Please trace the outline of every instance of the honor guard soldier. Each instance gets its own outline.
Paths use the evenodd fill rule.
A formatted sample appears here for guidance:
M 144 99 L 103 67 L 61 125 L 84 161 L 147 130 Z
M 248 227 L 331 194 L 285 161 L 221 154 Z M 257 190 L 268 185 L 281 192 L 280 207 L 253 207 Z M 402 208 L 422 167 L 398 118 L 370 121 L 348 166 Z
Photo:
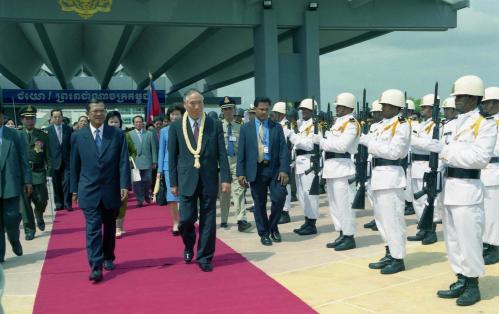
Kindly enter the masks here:
M 244 197 L 245 195 L 246 189 L 240 186 L 237 180 L 236 173 L 237 159 L 238 143 L 241 125 L 235 121 L 234 116 L 236 102 L 230 97 L 226 96 L 219 104 L 223 117 L 222 123 L 227 154 L 230 170 L 232 177 L 231 192 L 227 193 L 220 193 L 221 223 L 221 228 L 227 228 L 229 224 L 227 224 L 231 202 L 231 198 L 234 204 L 238 227 L 238 232 L 243 232 L 251 228 L 251 223 L 247 222 Z
M 452 137 L 455 132 L 456 124 L 458 113 L 456 109 L 455 102 L 455 97 L 449 97 L 443 101 L 442 107 L 445 119 L 442 122 L 442 138 L 447 145 L 451 141 Z
M 278 102 L 274 104 L 272 111 L 274 115 L 274 119 L 276 123 L 278 123 L 282 126 L 285 137 L 286 143 L 288 142 L 288 138 L 291 132 L 291 126 L 286 116 L 286 102 Z M 289 182 L 286 186 L 287 192 L 285 203 L 280 217 L 279 224 L 289 223 L 290 221 L 289 211 L 291 207 L 291 186 Z
M 499 254 L 498 250 L 499 242 L 499 212 L 498 208 L 499 200 L 499 136 L 497 137 L 493 155 L 489 162 L 488 166 L 482 170 L 481 179 L 485 186 L 486 192 L 484 200 L 485 216 L 485 228 L 483 236 L 483 254 L 485 265 L 496 264 L 499 260 Z M 499 126 L 499 87 L 490 87 L 485 90 L 484 97 L 482 101 L 482 106 L 483 110 L 488 116 L 492 116 L 497 126 Z
M 423 190 L 423 179 L 424 173 L 430 171 L 429 167 L 430 153 L 427 149 L 428 144 L 432 141 L 433 129 L 435 124 L 432 118 L 432 114 L 435 98 L 434 94 L 424 95 L 420 106 L 422 121 L 421 123 L 413 125 L 412 129 L 411 144 L 411 177 L 412 191 L 417 192 Z M 427 245 L 437 242 L 436 228 L 436 224 L 434 223 L 431 231 L 419 230 L 415 236 L 408 236 L 407 241 L 422 241 L 422 244 Z M 418 199 L 414 199 L 413 204 L 417 219 L 419 222 L 428 198 L 426 194 Z M 435 210 L 435 214 L 439 211 Z
M 237 108 L 236 110 L 235 108 L 234 119 L 234 120 L 236 123 L 243 124 L 244 111 L 245 110 L 241 108 Z
M 372 124 L 370 125 L 369 134 L 375 133 L 377 129 L 381 124 L 382 119 L 383 121 L 382 111 L 382 107 L 377 98 L 372 104 L 371 112 Z M 371 204 L 371 207 L 374 208 L 374 203 L 372 193 L 370 186 L 370 177 L 366 187 L 366 194 Z M 378 231 L 375 219 L 374 219 L 369 222 L 364 224 L 364 228 L 368 229 L 372 229 L 374 231 Z M 369 161 L 372 166 L 372 156 L 373 155 L 369 154 Z
M 27 159 L 31 169 L 33 185 L 33 193 L 29 196 L 25 193 L 21 196 L 20 207 L 24 228 L 26 241 L 33 240 L 37 227 L 42 231 L 46 230 L 43 215 L 48 202 L 47 179 L 47 172 L 50 176 L 51 170 L 51 159 L 50 152 L 48 148 L 48 135 L 39 129 L 35 128 L 37 109 L 33 106 L 29 105 L 21 108 L 20 112 L 23 128 L 20 132 L 22 137 L 27 145 L 26 151 L 27 155 Z M 33 212 L 32 203 L 35 205 Z M 36 219 L 36 227 L 35 225 L 35 217 Z
M 328 198 L 331 217 L 336 231 L 339 231 L 339 236 L 332 242 L 327 244 L 327 248 L 333 248 L 337 251 L 342 251 L 355 248 L 356 244 L 354 239 L 355 229 L 355 214 L 352 208 L 349 179 L 355 175 L 355 166 L 351 157 L 357 152 L 358 143 L 360 132 L 360 125 L 353 116 L 353 110 L 356 103 L 355 95 L 348 93 L 342 93 L 337 96 L 335 101 L 337 118 L 334 124 L 326 134 L 326 138 L 322 138 L 319 134 L 314 136 L 314 142 L 320 145 L 321 150 L 324 151 L 324 164 L 322 177 L 326 179 L 326 187 Z
M 406 226 L 404 216 L 404 205 L 405 195 L 404 190 L 407 183 L 406 176 L 402 167 L 402 159 L 407 156 L 410 144 L 410 127 L 405 118 L 398 115 L 405 106 L 405 97 L 402 91 L 394 89 L 384 91 L 379 100 L 384 118 L 374 133 L 365 135 L 360 138 L 360 143 L 368 148 L 369 153 L 373 156 L 372 165 L 371 188 L 373 195 L 375 220 L 382 237 L 387 244 L 385 256 L 378 262 L 369 264 L 369 269 L 381 269 L 381 274 L 393 274 L 405 270 L 404 258 L 406 254 Z
M 480 179 L 481 169 L 487 167 L 496 145 L 497 127 L 493 117 L 486 118 L 479 112 L 478 107 L 484 94 L 483 80 L 476 76 L 470 75 L 459 78 L 454 84 L 453 92 L 456 108 L 460 113 L 456 122 L 456 130 L 448 144 L 434 139 L 428 148 L 431 152 L 439 153 L 439 157 L 446 166 L 446 178 L 443 190 L 444 198 L 443 225 L 448 257 L 453 271 L 457 276 L 457 281 L 451 285 L 448 290 L 441 290 L 436 294 L 442 298 L 457 298 L 457 304 L 463 306 L 472 305 L 480 300 L 480 293 L 478 285 L 478 277 L 484 276 L 483 243 L 482 237 L 484 229 L 484 201 L 485 187 Z
M 293 231 L 299 235 L 308 235 L 317 234 L 316 221 L 319 216 L 319 195 L 310 195 L 310 190 L 314 177 L 314 172 L 309 170 L 312 166 L 311 162 L 314 146 L 314 132 L 313 113 L 314 107 L 318 104 L 312 99 L 308 98 L 301 101 L 299 108 L 302 112 L 303 120 L 298 129 L 298 133 L 290 135 L 289 140 L 294 145 L 295 163 L 295 172 L 297 191 L 297 196 L 300 204 L 304 211 L 305 223 L 299 228 Z

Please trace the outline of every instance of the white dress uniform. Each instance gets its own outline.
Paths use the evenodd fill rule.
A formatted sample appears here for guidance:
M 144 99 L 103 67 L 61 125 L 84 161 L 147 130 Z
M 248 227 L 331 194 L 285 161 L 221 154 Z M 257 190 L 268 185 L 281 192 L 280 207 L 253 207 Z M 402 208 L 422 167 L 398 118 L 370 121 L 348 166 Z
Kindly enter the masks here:
M 288 212 L 290 210 L 291 206 L 291 185 L 288 183 L 286 187 L 287 191 L 287 194 L 283 210 L 284 211 Z M 285 138 L 286 144 L 288 141 L 288 136 L 287 131 L 291 131 L 288 128 L 288 120 L 285 118 L 283 118 L 280 122 L 281 125 L 285 134 Z
M 370 137 L 368 146 L 368 150 L 373 156 L 373 167 L 371 181 L 371 190 L 373 191 L 374 211 L 376 224 L 384 240 L 387 244 L 389 248 L 391 256 L 396 259 L 403 259 L 406 254 L 406 226 L 404 216 L 404 206 L 405 196 L 404 189 L 407 184 L 407 179 L 402 167 L 398 165 L 380 165 L 383 161 L 396 161 L 406 157 L 409 149 L 411 132 L 409 124 L 402 117 L 396 116 L 390 119 L 384 119 Z
M 370 176 L 366 183 L 366 191 L 367 197 L 370 203 L 371 203 L 371 206 L 374 210 L 373 190 L 372 192 L 371 185 L 371 179 Z M 382 123 L 382 121 L 378 121 L 380 122 L 373 123 L 370 127 L 369 134 L 371 135 L 376 132 L 379 127 Z M 373 156 L 370 154 L 368 155 L 368 159 L 369 165 L 373 166 L 372 165 L 372 160 Z M 372 168 L 367 171 L 372 172 Z
M 412 162 L 411 155 L 412 151 L 412 147 L 409 147 L 408 160 L 408 164 L 406 172 L 407 184 L 405 191 L 405 201 L 411 203 L 415 202 L 414 201 L 414 192 L 413 187 L 412 180 L 414 177 L 412 174 L 412 168 L 411 166 Z M 419 121 L 408 118 L 407 120 L 412 131 L 416 128 L 419 128 L 421 124 Z
M 481 171 L 481 179 L 486 189 L 484 201 L 485 217 L 485 228 L 483 236 L 483 242 L 495 246 L 499 246 L 499 135 L 496 140 L 494 151 L 491 159 L 486 168 Z M 494 119 L 497 127 L 499 125 L 499 114 L 495 114 Z
M 314 129 L 313 119 L 311 117 L 308 121 L 303 120 L 298 129 L 299 133 L 290 135 L 290 141 L 294 144 L 295 164 L 295 172 L 297 193 L 297 197 L 302 208 L 303 208 L 305 217 L 311 219 L 317 219 L 319 216 L 319 195 L 311 195 L 309 193 L 314 177 L 314 172 L 312 171 L 307 174 L 304 173 L 311 167 L 311 162 L 310 160 L 313 153 L 314 143 L 313 141 Z
M 327 134 L 327 138 L 321 139 L 320 146 L 324 153 L 325 158 L 322 177 L 326 179 L 326 186 L 328 197 L 330 213 L 336 231 L 343 231 L 343 235 L 354 235 L 355 231 L 355 214 L 351 207 L 351 201 L 350 185 L 347 180 L 355 174 L 355 167 L 354 163 L 350 157 L 357 152 L 358 140 L 360 132 L 360 126 L 353 116 L 353 114 L 349 114 L 336 119 L 335 123 Z
M 443 226 L 449 261 L 454 272 L 472 278 L 483 276 L 484 272 L 484 262 L 482 254 L 483 246 L 482 239 L 484 228 L 484 200 L 485 188 L 479 177 L 480 170 L 487 166 L 494 150 L 497 134 L 497 128 L 494 120 L 483 118 L 476 109 L 458 116 L 455 123 L 455 131 L 450 141 L 443 149 L 440 154 L 440 159 L 444 161 L 446 166 L 446 177 L 444 191 L 444 201 Z M 475 172 L 477 178 L 460 178 L 456 172 Z

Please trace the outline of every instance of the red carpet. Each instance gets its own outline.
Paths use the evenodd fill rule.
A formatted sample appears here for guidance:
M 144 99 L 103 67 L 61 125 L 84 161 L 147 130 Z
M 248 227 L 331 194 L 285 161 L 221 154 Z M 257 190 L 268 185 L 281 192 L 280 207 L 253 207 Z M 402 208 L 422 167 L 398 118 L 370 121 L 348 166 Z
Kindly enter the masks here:
M 211 273 L 203 273 L 196 264 L 185 265 L 182 258 L 183 244 L 180 238 L 171 236 L 168 208 L 156 206 L 140 208 L 132 206 L 127 213 L 126 226 L 127 234 L 123 239 L 117 239 L 116 260 L 117 267 L 113 272 L 104 272 L 104 281 L 98 284 L 93 284 L 88 280 L 89 268 L 86 256 L 84 221 L 82 212 L 59 212 L 51 236 L 34 307 L 34 313 L 107 313 L 307 313 L 315 313 L 312 309 L 290 292 L 221 241 L 217 240 L 215 257 L 213 263 L 215 270 Z

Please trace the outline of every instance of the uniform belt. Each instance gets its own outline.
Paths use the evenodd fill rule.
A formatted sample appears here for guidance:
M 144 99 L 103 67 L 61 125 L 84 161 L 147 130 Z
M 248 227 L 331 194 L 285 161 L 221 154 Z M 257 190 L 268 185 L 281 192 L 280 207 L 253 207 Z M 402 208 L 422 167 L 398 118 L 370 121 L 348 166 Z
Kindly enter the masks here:
M 270 163 L 269 160 L 263 160 L 262 162 L 258 162 L 258 166 L 259 165 L 264 167 L 269 166 Z
M 351 158 L 351 154 L 349 153 L 340 153 L 330 152 L 326 152 L 325 155 L 325 159 L 342 158 L 346 158 L 350 159 Z
M 481 170 L 479 169 L 466 169 L 458 168 L 448 167 L 446 171 L 446 176 L 451 178 L 468 179 L 480 179 Z
M 296 156 L 311 154 L 313 153 L 313 151 L 309 151 L 298 149 L 296 149 Z
M 373 158 L 373 167 L 382 166 L 401 166 L 401 160 L 399 159 L 395 160 L 391 160 L 382 158 Z
M 490 163 L 499 163 L 499 157 L 492 157 L 489 162 Z
M 415 153 L 411 154 L 411 160 L 414 161 L 429 161 L 429 157 L 430 157 L 429 155 L 419 154 L 413 154 Z
M 33 171 L 38 172 L 45 171 L 46 169 L 44 164 L 36 164 L 30 163 L 31 169 Z

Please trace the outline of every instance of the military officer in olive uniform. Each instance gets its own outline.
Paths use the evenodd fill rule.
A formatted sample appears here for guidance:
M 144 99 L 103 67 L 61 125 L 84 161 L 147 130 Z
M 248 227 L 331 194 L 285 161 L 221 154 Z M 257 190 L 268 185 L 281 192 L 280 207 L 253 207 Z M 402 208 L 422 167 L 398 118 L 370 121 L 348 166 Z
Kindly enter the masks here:
M 247 222 L 244 197 L 246 189 L 240 186 L 236 178 L 237 153 L 241 124 L 236 122 L 234 118 L 235 106 L 235 101 L 227 96 L 219 103 L 223 116 L 222 125 L 223 127 L 224 137 L 231 173 L 233 177 L 231 192 L 227 193 L 220 192 L 221 222 L 221 228 L 228 228 L 227 222 L 232 198 L 234 204 L 238 227 L 238 232 L 243 232 L 247 230 L 251 227 L 251 223 Z
M 33 106 L 26 106 L 20 109 L 20 114 L 23 125 L 21 132 L 21 137 L 25 140 L 27 159 L 32 172 L 33 192 L 29 197 L 26 193 L 22 194 L 20 200 L 20 209 L 22 217 L 25 234 L 25 239 L 29 241 L 33 239 L 36 231 L 35 222 L 36 217 L 36 225 L 41 231 L 45 231 L 45 223 L 43 217 L 44 212 L 48 202 L 48 195 L 46 178 L 48 173 L 51 173 L 50 167 L 51 163 L 50 151 L 48 148 L 48 135 L 41 130 L 35 128 L 37 109 Z M 34 210 L 33 212 L 32 203 L 34 204 Z

